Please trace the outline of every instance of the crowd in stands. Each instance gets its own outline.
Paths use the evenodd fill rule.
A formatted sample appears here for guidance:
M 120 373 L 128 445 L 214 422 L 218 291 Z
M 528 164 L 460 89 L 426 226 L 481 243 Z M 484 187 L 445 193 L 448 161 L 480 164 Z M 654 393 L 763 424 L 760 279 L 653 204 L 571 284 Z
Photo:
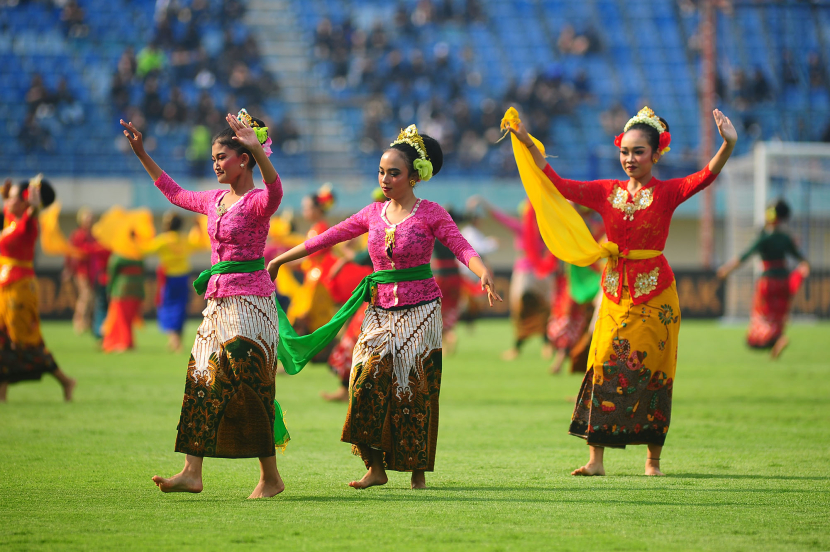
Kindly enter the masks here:
M 121 55 L 112 77 L 110 94 L 113 109 L 117 117 L 132 121 L 141 128 L 153 124 L 154 133 L 163 135 L 173 129 L 186 128 L 191 132 L 187 157 L 193 161 L 194 175 L 202 171 L 204 157 L 209 154 L 211 136 L 225 127 L 225 113 L 235 113 L 243 106 L 263 119 L 271 129 L 275 145 L 290 155 L 298 150 L 299 131 L 289 116 L 273 122 L 263 105 L 265 101 L 278 95 L 280 86 L 264 65 L 256 38 L 239 23 L 245 12 L 245 5 L 238 0 L 223 0 L 217 5 L 206 0 L 192 0 L 186 7 L 176 2 L 157 2 L 156 26 L 152 40 L 137 51 L 129 46 Z
M 84 110 L 82 104 L 78 102 L 70 90 L 65 78 L 61 78 L 56 89 L 50 90 L 44 83 L 42 75 L 34 74 L 25 96 L 26 116 L 19 129 L 18 138 L 25 151 L 30 152 L 37 150 L 54 151 L 54 139 L 61 134 L 61 130 L 66 126 L 80 124 L 84 119 Z
M 552 116 L 571 113 L 578 103 L 592 100 L 591 85 L 584 70 L 568 76 L 555 64 L 510 85 L 501 97 L 493 97 L 487 93 L 490 89 L 475 64 L 473 51 L 469 46 L 453 50 L 446 42 L 437 41 L 426 51 L 420 46 L 429 42 L 426 37 L 431 26 L 458 23 L 466 25 L 486 22 L 486 14 L 477 0 L 466 0 L 461 8 L 459 2 L 420 0 L 412 12 L 399 5 L 391 24 L 377 21 L 368 29 L 358 28 L 349 17 L 339 23 L 325 17 L 318 22 L 314 38 L 314 51 L 317 62 L 328 66 L 331 89 L 336 93 L 345 92 L 350 102 L 363 104 L 362 152 L 369 154 L 382 149 L 388 141 L 390 128 L 402 127 L 416 120 L 420 129 L 441 142 L 445 155 L 456 158 L 461 167 L 472 167 L 483 160 L 489 148 L 501 135 L 499 128 L 504 106 L 508 103 L 521 106 L 533 119 L 540 139 L 547 139 L 547 124 Z M 598 51 L 601 45 L 592 30 L 578 33 L 571 26 L 561 34 L 557 43 L 564 53 L 584 55 Z M 468 94 L 472 90 L 485 92 L 483 99 L 472 101 L 478 94 Z

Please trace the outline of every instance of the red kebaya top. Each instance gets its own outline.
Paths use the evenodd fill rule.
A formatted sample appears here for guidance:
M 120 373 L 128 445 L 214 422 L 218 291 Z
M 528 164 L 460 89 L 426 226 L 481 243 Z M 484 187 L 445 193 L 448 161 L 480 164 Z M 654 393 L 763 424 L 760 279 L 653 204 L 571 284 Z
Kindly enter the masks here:
M 30 214 L 28 207 L 19 219 L 13 216 L 8 209 L 4 209 L 4 215 L 8 225 L 0 234 L 0 254 L 3 258 L 0 262 L 0 286 L 4 286 L 26 277 L 34 277 L 33 264 L 36 240 L 38 235 L 38 228 L 37 215 Z
M 717 177 L 708 167 L 687 177 L 663 181 L 653 178 L 632 197 L 627 190 L 627 181 L 601 180 L 586 182 L 563 179 L 548 164 L 543 171 L 566 199 L 595 210 L 603 219 L 608 240 L 617 244 L 621 254 L 635 250 L 664 250 L 672 215 L 678 206 L 696 193 L 710 185 Z M 619 263 L 608 262 L 603 276 L 602 285 L 605 295 L 618 304 L 621 297 L 621 287 L 626 280 L 634 304 L 641 304 L 656 296 L 671 285 L 675 277 L 663 254 L 654 258 L 641 260 L 619 258 Z

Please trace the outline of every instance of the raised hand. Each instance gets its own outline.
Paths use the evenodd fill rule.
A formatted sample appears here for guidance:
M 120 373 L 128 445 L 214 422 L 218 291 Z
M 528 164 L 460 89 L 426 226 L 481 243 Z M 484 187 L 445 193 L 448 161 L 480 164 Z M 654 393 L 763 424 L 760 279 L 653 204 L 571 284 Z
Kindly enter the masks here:
M 133 125 L 132 122 L 127 123 L 121 119 L 120 123 L 124 129 L 124 134 L 128 139 L 133 152 L 138 156 L 142 155 L 145 152 L 143 144 L 143 138 L 142 133 L 137 130 Z
M 0 190 L 0 196 L 3 200 L 8 199 L 10 191 L 12 184 L 12 178 L 6 178 Z
M 529 147 L 533 144 L 528 131 L 523 122 L 519 121 L 515 129 L 512 123 L 507 127 L 511 133 L 515 134 L 518 139 L 524 144 Z
M 737 131 L 729 119 L 719 109 L 714 109 L 713 114 L 719 133 L 727 144 L 734 145 L 738 138 Z
M 226 119 L 229 125 L 234 131 L 236 136 L 232 138 L 251 151 L 256 151 L 257 148 L 261 149 L 261 145 L 253 128 L 252 128 L 245 122 L 241 122 L 234 116 L 230 114 L 227 114 Z

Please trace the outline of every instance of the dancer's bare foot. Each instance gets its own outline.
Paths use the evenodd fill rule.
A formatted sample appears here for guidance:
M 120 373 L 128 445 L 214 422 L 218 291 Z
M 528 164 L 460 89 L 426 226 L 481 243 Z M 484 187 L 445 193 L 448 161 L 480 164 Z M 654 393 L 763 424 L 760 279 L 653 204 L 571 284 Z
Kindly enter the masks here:
M 411 489 L 425 489 L 427 488 L 425 480 L 425 472 L 422 470 L 413 470 L 411 478 Z
M 783 351 L 789 344 L 789 339 L 783 335 L 778 338 L 773 347 L 770 353 L 771 359 L 777 359 Z
M 74 388 L 75 388 L 78 382 L 74 379 L 69 379 L 63 386 L 64 398 L 65 402 L 71 402 L 73 397 Z
M 200 493 L 203 489 L 203 484 L 201 478 L 194 477 L 182 472 L 169 478 L 165 478 L 158 476 L 153 476 L 152 479 L 161 491 L 166 493 L 173 492 L 181 492 Z
M 337 391 L 329 393 L 323 392 L 322 391 L 321 396 L 324 400 L 332 402 L 349 402 L 349 396 L 348 389 L 341 386 Z
M 250 499 L 267 498 L 275 496 L 285 490 L 285 485 L 281 478 L 278 475 L 278 479 L 274 481 L 267 481 L 261 480 L 248 498 Z
M 384 472 L 376 471 L 370 468 L 364 476 L 363 478 L 358 481 L 353 481 L 349 483 L 349 486 L 356 489 L 363 489 L 375 486 L 383 485 L 388 482 L 388 478 Z
M 645 475 L 648 476 L 666 476 L 660 469 L 659 464 L 659 460 L 649 460 L 647 459 L 645 467 Z
M 512 361 L 518 358 L 520 353 L 518 349 L 515 348 L 504 351 L 501 355 L 501 359 L 507 361 Z
M 0 383 L 0 402 L 6 402 L 7 400 L 7 395 L 8 383 L 6 382 L 2 382 L 4 383 Z
M 590 462 L 585 465 L 573 471 L 570 475 L 577 476 L 605 476 L 604 465 Z

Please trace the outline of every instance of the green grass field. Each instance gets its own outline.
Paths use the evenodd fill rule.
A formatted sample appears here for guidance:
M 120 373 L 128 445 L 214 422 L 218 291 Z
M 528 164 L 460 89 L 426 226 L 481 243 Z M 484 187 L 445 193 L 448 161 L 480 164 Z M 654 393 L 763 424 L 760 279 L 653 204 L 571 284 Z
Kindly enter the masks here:
M 288 489 L 273 499 L 246 501 L 258 478 L 257 460 L 205 460 L 205 491 L 199 495 L 161 494 L 149 479 L 154 474 L 170 475 L 181 469 L 184 457 L 173 452 L 187 355 L 170 355 L 152 322 L 139 332 L 136 353 L 108 356 L 94 352 L 91 337 L 75 338 L 68 324 L 45 323 L 44 334 L 64 370 L 79 381 L 74 404 L 64 404 L 54 378 L 10 387 L 8 403 L 0 407 L 0 550 L 112 549 L 413 550 L 676 550 L 830 550 L 830 363 L 826 354 L 830 325 L 790 327 L 791 345 L 777 364 L 743 346 L 743 328 L 684 321 L 671 427 L 663 457 L 664 478 L 642 477 L 645 446 L 606 453 L 606 478 L 574 478 L 568 473 L 586 460 L 587 446 L 566 433 L 580 376 L 548 376 L 537 346 L 529 346 L 519 361 L 503 364 L 497 354 L 509 344 L 511 329 L 505 321 L 482 322 L 472 336 L 461 329 L 457 356 L 445 360 L 436 473 L 427 475 L 428 491 L 408 490 L 408 474 L 391 472 L 388 486 L 357 492 L 345 484 L 363 474 L 363 465 L 339 439 L 346 406 L 322 402 L 318 394 L 337 385 L 326 368 L 314 364 L 297 376 L 278 378 L 277 389 L 293 439 L 278 464 Z

